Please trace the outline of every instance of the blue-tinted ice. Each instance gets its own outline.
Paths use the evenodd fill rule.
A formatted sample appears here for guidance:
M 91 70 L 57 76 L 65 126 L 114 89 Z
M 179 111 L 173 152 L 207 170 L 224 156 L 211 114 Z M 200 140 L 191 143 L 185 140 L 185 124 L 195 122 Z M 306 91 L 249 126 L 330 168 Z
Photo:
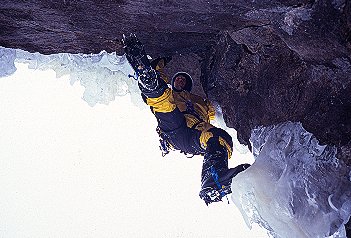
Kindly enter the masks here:
M 334 146 L 320 145 L 315 137 L 304 129 L 300 123 L 287 122 L 274 126 L 258 128 L 252 132 L 251 139 L 255 161 L 250 168 L 233 179 L 232 188 L 233 192 L 232 199 L 239 208 L 249 226 L 254 222 L 267 229 L 273 237 L 327 237 L 334 234 L 334 237 L 346 237 L 343 224 L 347 222 L 351 213 L 351 191 L 350 168 L 335 158 L 336 150 Z

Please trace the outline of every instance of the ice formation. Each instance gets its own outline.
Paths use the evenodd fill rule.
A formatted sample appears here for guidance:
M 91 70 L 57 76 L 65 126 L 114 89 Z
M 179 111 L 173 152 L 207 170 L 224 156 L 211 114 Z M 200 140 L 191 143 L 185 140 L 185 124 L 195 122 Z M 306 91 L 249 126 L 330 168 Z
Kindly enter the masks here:
M 111 53 L 103 51 L 98 54 L 74 54 L 62 53 L 49 55 L 45 55 L 38 53 L 31 53 L 21 50 L 9 49 L 0 47 L 0 59 L 1 65 L 0 72 L 0 77 L 12 74 L 16 70 L 14 62 L 21 63 L 26 63 L 30 69 L 49 70 L 54 70 L 58 78 L 68 74 L 71 85 L 78 81 L 85 89 L 83 98 L 91 107 L 98 103 L 107 104 L 115 99 L 116 96 L 122 96 L 128 93 L 134 94 L 138 94 L 138 97 L 132 97 L 134 103 L 138 105 L 143 102 L 139 100 L 139 90 L 136 81 L 129 78 L 128 75 L 134 73 L 124 56 L 118 56 L 115 52 Z
M 300 123 L 287 122 L 279 125 L 258 128 L 252 132 L 251 139 L 255 161 L 250 168 L 233 179 L 232 188 L 232 200 L 241 211 L 245 220 L 249 227 L 252 223 L 256 223 L 268 230 L 269 234 L 274 237 L 326 237 L 330 236 L 337 237 L 346 237 L 344 225 L 350 217 L 351 211 L 351 191 L 350 168 L 338 161 L 335 156 L 337 150 L 331 146 L 318 144 L 318 140 L 310 133 L 305 130 Z
M 6 48 L 0 47 L 0 77 L 8 76 L 12 74 L 16 71 L 16 68 L 14 62 L 16 57 L 16 53 L 15 50 Z

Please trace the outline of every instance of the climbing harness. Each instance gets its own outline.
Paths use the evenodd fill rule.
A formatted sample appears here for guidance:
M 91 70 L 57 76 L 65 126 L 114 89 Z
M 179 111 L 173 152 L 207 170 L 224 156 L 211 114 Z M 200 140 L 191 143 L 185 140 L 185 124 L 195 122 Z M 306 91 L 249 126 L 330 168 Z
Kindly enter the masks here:
M 189 114 L 195 117 L 195 118 L 200 122 L 198 123 L 203 122 L 203 118 L 202 120 L 201 118 L 197 111 L 195 110 L 193 102 L 191 100 L 187 99 L 181 95 L 180 96 L 184 101 L 186 106 L 186 110 L 181 113 L 185 114 Z
M 171 151 L 173 151 L 177 149 L 171 144 L 169 136 L 164 132 L 162 130 L 160 127 L 157 127 L 156 130 L 157 134 L 158 132 L 160 145 L 159 147 L 161 151 L 163 157 L 164 157 Z M 203 153 L 200 153 L 200 152 L 196 154 L 188 153 L 182 150 L 180 150 L 180 153 L 184 154 L 187 158 L 191 158 L 195 156 L 196 155 L 203 155 Z
M 195 109 L 192 101 L 191 100 L 187 100 L 186 103 L 186 109 L 185 113 L 191 114 L 192 115 L 196 117 L 199 121 L 203 121 L 200 117 L 198 113 L 197 113 Z

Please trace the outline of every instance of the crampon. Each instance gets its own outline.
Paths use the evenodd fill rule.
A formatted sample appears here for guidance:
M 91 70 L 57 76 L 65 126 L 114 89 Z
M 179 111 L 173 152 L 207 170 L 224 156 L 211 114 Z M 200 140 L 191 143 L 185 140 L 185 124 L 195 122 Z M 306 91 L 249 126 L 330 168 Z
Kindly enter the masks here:
M 210 187 L 206 187 L 201 190 L 199 194 L 200 198 L 205 201 L 205 202 L 207 206 L 212 203 L 222 201 L 222 198 L 231 193 L 231 190 L 230 185 L 226 186 L 225 186 L 223 184 L 221 189 Z M 229 199 L 228 202 L 229 204 Z

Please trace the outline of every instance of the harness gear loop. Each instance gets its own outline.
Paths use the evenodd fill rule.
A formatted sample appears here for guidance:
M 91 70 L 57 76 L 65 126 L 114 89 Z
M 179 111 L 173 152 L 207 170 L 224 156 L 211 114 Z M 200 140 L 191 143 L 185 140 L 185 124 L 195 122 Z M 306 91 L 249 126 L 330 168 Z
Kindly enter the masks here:
M 161 151 L 162 155 L 162 157 L 164 157 L 168 154 L 170 150 L 174 150 L 173 146 L 170 144 L 168 136 L 163 132 L 159 126 L 157 126 L 156 131 L 158 133 L 160 140 L 159 138 L 160 145 L 159 147 Z

